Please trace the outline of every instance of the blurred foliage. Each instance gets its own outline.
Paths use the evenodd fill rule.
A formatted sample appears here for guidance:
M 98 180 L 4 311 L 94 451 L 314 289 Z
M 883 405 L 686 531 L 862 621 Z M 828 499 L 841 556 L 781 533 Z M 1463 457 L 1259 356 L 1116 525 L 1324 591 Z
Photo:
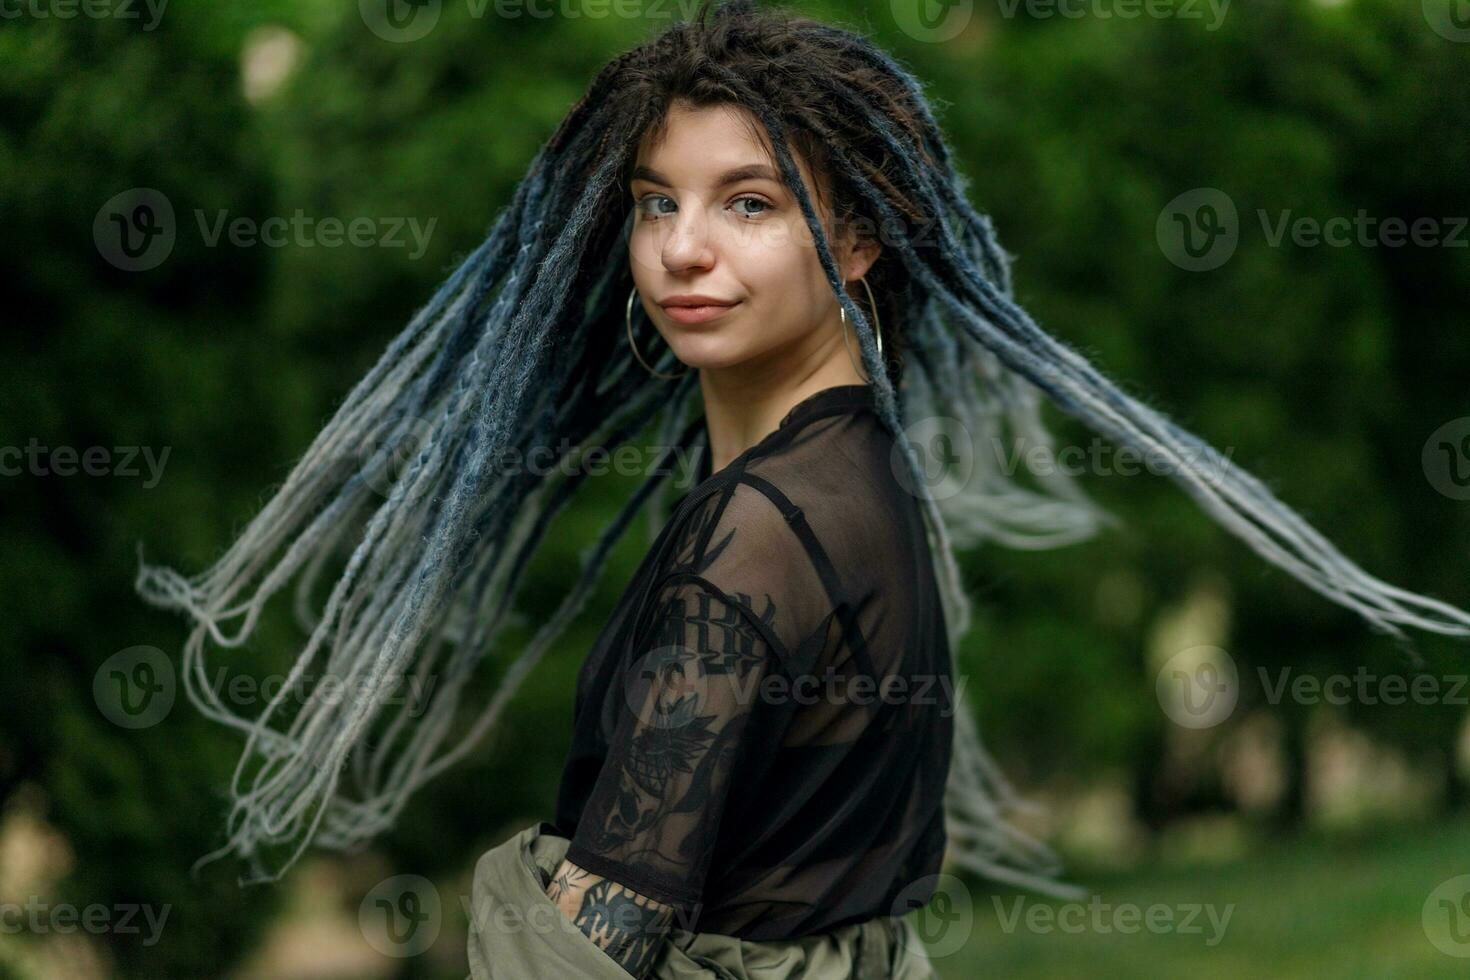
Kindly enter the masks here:
M 135 599 L 136 550 L 188 569 L 204 568 L 255 512 L 340 399 L 433 288 L 480 240 L 538 148 L 605 60 L 663 26 L 659 20 L 472 17 L 473 6 L 446 4 L 436 29 L 415 44 L 390 44 L 365 29 L 355 4 L 172 4 L 152 31 L 120 18 L 11 18 L 0 37 L 0 241 L 9 260 L 0 446 L 147 446 L 170 454 L 157 487 L 138 477 L 4 476 L 0 523 L 5 549 L 0 800 L 27 786 L 43 789 L 46 815 L 75 851 L 60 894 L 72 902 L 171 904 L 167 940 L 152 947 L 110 936 L 116 976 L 189 977 L 220 974 L 257 945 L 282 903 L 277 889 L 238 889 L 228 861 L 188 874 L 192 861 L 219 844 L 238 738 L 202 720 L 181 696 L 165 723 L 131 732 L 111 724 L 92 700 L 93 674 L 114 651 L 145 643 L 177 654 L 182 625 Z M 885 5 L 808 4 L 806 12 L 863 28 L 924 79 L 982 210 L 994 216 L 1026 308 L 1133 392 L 1222 448 L 1382 579 L 1463 605 L 1470 511 L 1426 482 L 1419 456 L 1429 432 L 1466 411 L 1470 353 L 1462 328 L 1470 267 L 1465 248 L 1272 246 L 1256 215 L 1450 217 L 1470 214 L 1470 105 L 1464 98 L 1470 49 L 1429 31 L 1417 5 L 1384 0 L 1239 0 L 1216 31 L 1182 19 L 1013 19 L 980 5 L 966 32 L 944 44 L 921 44 L 894 27 Z M 1152 826 L 1224 805 L 1213 770 L 1183 784 L 1163 780 L 1166 721 L 1155 698 L 1150 630 L 1204 581 L 1228 583 L 1228 646 L 1242 669 L 1245 710 L 1263 706 L 1256 670 L 1402 672 L 1400 652 L 1353 616 L 1269 568 L 1162 476 L 1092 476 L 1085 484 L 1126 525 L 1087 544 L 1042 554 L 989 548 L 962 557 L 978 620 L 961 657 L 989 742 L 1022 783 L 1086 783 L 1101 772 L 1129 773 L 1140 817 Z M 579 625 L 524 686 L 496 736 L 453 776 L 426 788 L 376 849 L 389 865 L 440 880 L 463 876 L 478 854 L 524 823 L 549 816 L 568 739 L 574 671 L 640 555 L 644 526 L 628 537 Z M 292 216 L 411 217 L 432 228 L 427 249 L 209 245 L 194 216 Z M 1241 244 L 1231 261 L 1209 273 L 1184 272 L 1165 259 L 1154 234 L 1159 211 L 1178 194 L 1202 185 L 1226 191 L 1241 209 Z M 137 186 L 162 190 L 178 214 L 178 241 L 164 264 L 142 273 L 113 268 L 92 244 L 93 218 L 112 195 Z M 1457 799 L 1451 752 L 1462 708 L 1358 706 L 1353 721 L 1449 775 L 1446 807 Z M 566 516 L 532 569 L 519 603 L 530 623 L 554 609 L 580 551 L 609 517 L 608 501 L 588 498 Z M 233 659 L 248 674 L 285 670 L 300 634 L 280 609 Z M 251 101 L 241 87 L 245 56 L 271 39 L 295 61 L 280 87 Z M 1426 637 L 1418 645 L 1439 674 L 1463 665 L 1464 647 Z M 1300 734 L 1307 711 L 1286 703 L 1264 706 Z M 1061 442 L 1087 446 L 1091 435 L 1053 412 Z M 431 964 L 407 960 L 402 975 L 427 975 Z M 355 918 L 360 893 L 340 899 Z

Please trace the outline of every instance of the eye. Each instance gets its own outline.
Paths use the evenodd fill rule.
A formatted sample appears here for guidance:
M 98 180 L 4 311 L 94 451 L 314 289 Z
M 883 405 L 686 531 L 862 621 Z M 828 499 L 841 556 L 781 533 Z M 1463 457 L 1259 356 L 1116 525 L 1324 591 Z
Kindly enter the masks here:
M 754 212 L 745 211 L 745 212 L 736 211 L 746 217 L 754 217 L 773 207 L 770 203 L 758 197 L 750 196 L 746 196 L 738 198 L 732 202 L 732 206 L 738 205 L 744 203 L 749 203 L 759 205 L 762 209 Z
M 638 200 L 636 205 L 646 218 L 658 218 L 672 213 L 672 211 L 660 211 L 650 210 L 650 202 L 664 201 L 672 205 L 673 201 L 665 195 L 651 193 Z

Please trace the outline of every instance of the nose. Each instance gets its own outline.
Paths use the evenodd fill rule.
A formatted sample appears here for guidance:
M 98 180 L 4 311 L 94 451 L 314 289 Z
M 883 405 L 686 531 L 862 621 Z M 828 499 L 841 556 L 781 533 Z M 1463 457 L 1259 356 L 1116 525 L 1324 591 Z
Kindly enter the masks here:
M 700 208 L 685 207 L 676 214 L 661 250 L 661 259 L 666 269 L 671 272 L 679 272 L 692 268 L 707 268 L 714 262 L 714 250 L 710 241 L 708 223 Z

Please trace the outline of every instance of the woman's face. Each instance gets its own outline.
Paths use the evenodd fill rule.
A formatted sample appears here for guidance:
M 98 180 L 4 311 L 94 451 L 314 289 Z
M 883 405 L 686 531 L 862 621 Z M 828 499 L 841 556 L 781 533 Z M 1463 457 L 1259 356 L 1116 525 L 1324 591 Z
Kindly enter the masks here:
M 838 304 L 826 279 L 799 204 L 780 179 L 769 151 L 752 137 L 740 120 L 751 117 L 739 107 L 722 106 L 696 109 L 676 104 L 671 110 L 664 140 L 655 148 L 644 139 L 630 185 L 635 211 L 628 245 L 632 274 L 646 312 L 680 361 L 695 369 L 764 372 L 766 365 L 813 361 L 834 353 L 845 358 Z M 862 276 L 878 254 L 876 243 L 855 251 L 836 240 L 830 245 L 846 282 Z M 809 197 L 817 202 L 813 175 L 799 153 L 793 152 Z M 830 233 L 830 219 L 824 207 L 819 213 Z M 703 297 L 716 303 L 702 306 L 692 297 Z

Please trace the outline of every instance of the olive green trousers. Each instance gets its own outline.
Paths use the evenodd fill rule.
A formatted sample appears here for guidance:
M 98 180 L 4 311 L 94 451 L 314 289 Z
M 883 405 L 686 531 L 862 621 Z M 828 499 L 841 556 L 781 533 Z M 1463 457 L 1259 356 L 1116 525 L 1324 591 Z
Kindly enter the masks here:
M 479 857 L 473 876 L 468 941 L 470 980 L 628 980 L 629 974 L 590 939 L 551 901 L 544 889 L 563 859 L 570 842 L 556 835 L 551 824 L 544 822 L 529 827 Z M 907 919 L 882 916 L 864 922 L 846 925 L 826 933 L 789 940 L 756 941 L 671 927 L 650 976 L 654 980 L 932 980 L 936 977 L 914 925 Z

